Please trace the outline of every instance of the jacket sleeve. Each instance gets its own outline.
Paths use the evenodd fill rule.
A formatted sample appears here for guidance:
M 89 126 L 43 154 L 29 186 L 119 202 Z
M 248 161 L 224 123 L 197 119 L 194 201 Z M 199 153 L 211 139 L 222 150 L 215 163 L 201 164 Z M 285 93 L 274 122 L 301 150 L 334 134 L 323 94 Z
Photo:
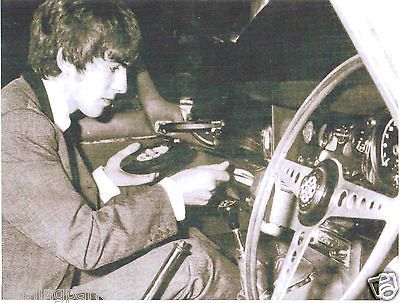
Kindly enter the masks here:
M 93 269 L 120 259 L 176 234 L 176 221 L 165 191 L 158 184 L 132 197 L 124 195 L 111 201 L 96 212 L 86 205 L 84 198 L 75 191 L 61 161 L 58 151 L 57 131 L 45 116 L 32 110 L 17 110 L 2 116 L 2 161 L 3 215 L 5 219 L 40 246 L 50 249 L 60 258 L 81 269 Z

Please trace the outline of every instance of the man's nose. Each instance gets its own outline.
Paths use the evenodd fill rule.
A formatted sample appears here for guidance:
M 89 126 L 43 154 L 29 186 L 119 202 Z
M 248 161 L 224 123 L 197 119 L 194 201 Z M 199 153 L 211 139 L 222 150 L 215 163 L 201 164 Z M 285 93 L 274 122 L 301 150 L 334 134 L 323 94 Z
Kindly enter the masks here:
M 112 87 L 117 93 L 122 94 L 126 93 L 127 89 L 127 73 L 126 68 L 125 68 L 121 66 L 115 73 L 114 75 L 114 79 Z

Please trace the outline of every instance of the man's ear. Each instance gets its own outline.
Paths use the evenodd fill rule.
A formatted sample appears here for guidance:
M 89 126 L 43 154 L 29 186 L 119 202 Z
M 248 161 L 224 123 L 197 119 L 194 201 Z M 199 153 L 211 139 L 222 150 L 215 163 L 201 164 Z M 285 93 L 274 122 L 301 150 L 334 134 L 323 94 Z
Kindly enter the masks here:
M 65 74 L 76 73 L 76 71 L 77 71 L 75 66 L 69 62 L 65 60 L 62 53 L 63 53 L 63 49 L 61 48 L 59 48 L 56 59 L 57 65 L 61 71 L 61 72 Z

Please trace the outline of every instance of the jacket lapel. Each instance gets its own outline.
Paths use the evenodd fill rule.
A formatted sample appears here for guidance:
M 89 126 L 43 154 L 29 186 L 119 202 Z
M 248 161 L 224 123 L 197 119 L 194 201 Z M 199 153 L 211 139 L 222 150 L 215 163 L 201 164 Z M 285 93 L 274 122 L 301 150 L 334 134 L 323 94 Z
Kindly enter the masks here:
M 99 200 L 97 187 L 91 175 L 88 171 L 81 157 L 78 147 L 80 140 L 80 129 L 78 121 L 80 116 L 79 113 L 71 116 L 71 126 L 64 133 L 56 127 L 59 138 L 59 153 L 63 164 L 70 178 L 75 190 L 87 198 L 88 205 L 93 209 L 97 209 L 99 205 Z M 23 74 L 23 77 L 28 83 L 33 90 L 37 98 L 37 106 L 52 122 L 54 125 L 54 118 L 51 109 L 50 103 L 44 86 L 40 78 L 32 71 Z M 79 169 L 80 165 L 83 169 Z

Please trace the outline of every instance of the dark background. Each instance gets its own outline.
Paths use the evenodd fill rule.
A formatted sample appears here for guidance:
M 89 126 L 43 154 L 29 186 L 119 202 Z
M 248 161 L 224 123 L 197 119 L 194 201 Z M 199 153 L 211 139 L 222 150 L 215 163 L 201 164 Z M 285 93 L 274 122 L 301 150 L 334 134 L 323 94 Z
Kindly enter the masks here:
M 142 29 L 145 49 L 145 61 L 153 77 L 157 80 L 167 79 L 171 76 L 181 72 L 188 71 L 195 76 L 199 84 L 206 86 L 229 82 L 266 81 L 320 80 L 329 70 L 356 52 L 329 2 L 324 0 L 272 0 L 235 44 L 229 42 L 219 43 L 211 37 L 224 38 L 233 30 L 239 29 L 246 24 L 249 13 L 249 0 L 209 0 L 199 1 L 183 0 L 177 1 L 167 0 L 127 0 L 128 4 L 135 10 Z M 36 0 L 2 0 L 2 86 L 18 76 L 26 66 L 29 36 L 29 27 L 34 9 L 44 1 Z

